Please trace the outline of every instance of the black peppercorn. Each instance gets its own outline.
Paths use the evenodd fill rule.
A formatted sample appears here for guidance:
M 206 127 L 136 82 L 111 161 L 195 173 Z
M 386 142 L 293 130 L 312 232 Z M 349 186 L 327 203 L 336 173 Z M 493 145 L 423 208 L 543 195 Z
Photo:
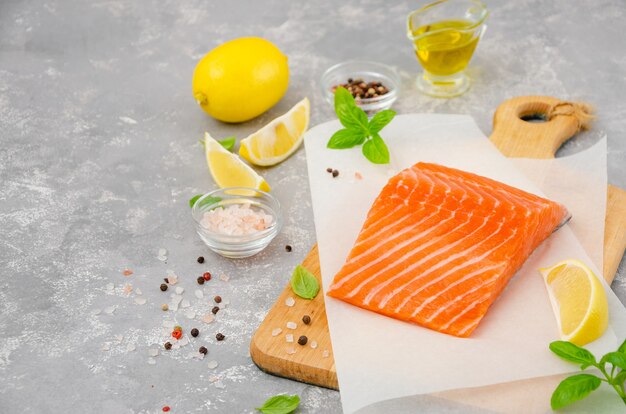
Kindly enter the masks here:
M 221 341 L 225 339 L 225 336 L 221 333 L 217 333 L 216 335 L 216 339 L 219 341 Z
M 220 302 L 221 304 L 222 300 L 221 296 L 217 295 L 219 296 L 215 296 L 214 299 L 214 301 L 219 304 Z
M 197 278 L 197 282 L 199 285 L 203 285 L 205 281 L 203 277 L 201 276 Z
M 335 170 L 332 171 L 332 175 L 333 177 L 337 177 L 339 175 L 339 171 L 335 169 Z
M 203 256 L 200 256 L 197 258 L 197 262 L 201 264 L 204 263 L 205 260 Z
M 167 284 L 164 283 L 160 285 L 160 290 L 162 291 L 166 291 L 168 288 Z
M 190 334 L 191 332 L 192 337 L 197 337 L 199 334 L 199 330 L 196 328 L 192 328 Z
M 166 350 L 170 350 L 172 348 L 172 344 L 168 341 L 169 342 L 165 342 L 164 347 Z
M 309 315 L 304 315 L 302 318 L 303 323 L 307 325 L 309 325 L 311 321 L 311 319 Z
M 298 344 L 303 346 L 307 344 L 308 338 L 306 336 L 302 335 L 303 336 L 300 336 L 298 340 Z
M 208 353 L 208 349 L 206 347 L 202 346 L 199 348 L 199 352 L 202 354 L 206 355 Z
M 220 309 L 220 308 L 216 306 L 212 308 L 212 312 L 213 314 L 217 314 Z
M 332 173 L 333 169 L 329 167 L 325 170 L 329 173 Z
M 293 250 L 291 245 L 286 245 L 285 248 L 286 252 L 292 252 L 292 250 Z

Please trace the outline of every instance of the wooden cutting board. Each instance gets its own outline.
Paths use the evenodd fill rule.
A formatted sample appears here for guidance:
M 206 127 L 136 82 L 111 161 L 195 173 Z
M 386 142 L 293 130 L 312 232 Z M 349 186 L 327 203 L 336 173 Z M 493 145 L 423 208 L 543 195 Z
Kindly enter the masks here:
M 259 368 L 268 373 L 328 388 L 338 389 L 338 385 L 324 303 L 324 296 L 321 292 L 311 301 L 298 298 L 288 284 L 251 339 L 250 352 L 252 359 Z M 541 96 L 511 98 L 500 105 L 494 114 L 494 130 L 490 139 L 505 156 L 513 157 L 554 158 L 555 151 L 578 131 L 578 120 L 571 115 L 560 115 L 547 122 L 532 123 L 522 120 L 523 117 L 545 114 L 552 105 L 561 102 L 556 98 Z M 607 195 L 607 204 L 604 245 L 604 277 L 610 285 L 626 248 L 626 191 L 609 184 Z M 468 402 L 470 397 L 479 402 L 487 397 L 496 387 L 501 395 L 510 393 L 512 400 L 521 383 L 526 388 L 553 390 L 560 378 L 556 376 L 474 389 L 471 393 L 456 391 L 437 393 L 437 397 Z M 321 276 L 317 245 L 315 245 L 303 261 L 303 266 L 315 275 L 321 283 Z M 296 343 L 301 335 L 307 336 L 308 342 L 304 347 Z M 301 321 L 304 315 L 311 316 L 311 323 L 307 326 Z M 297 323 L 297 328 L 293 330 L 285 328 L 288 321 Z M 285 334 L 293 334 L 294 342 L 289 344 L 285 340 Z M 295 298 L 295 304 L 291 307 L 286 305 L 287 298 Z M 283 330 L 275 336 L 271 335 L 277 327 Z M 316 341 L 317 347 L 311 348 L 312 341 Z

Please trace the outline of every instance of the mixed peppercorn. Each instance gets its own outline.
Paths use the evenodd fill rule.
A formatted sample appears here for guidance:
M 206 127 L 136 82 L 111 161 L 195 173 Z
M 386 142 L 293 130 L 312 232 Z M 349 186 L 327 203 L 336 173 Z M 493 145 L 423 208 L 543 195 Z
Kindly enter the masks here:
M 348 90 L 356 100 L 374 98 L 387 94 L 390 90 L 380 82 L 376 81 L 366 82 L 363 79 L 357 78 L 358 79 L 348 78 L 347 83 L 333 86 L 332 89 L 333 94 L 338 87 L 343 87 Z

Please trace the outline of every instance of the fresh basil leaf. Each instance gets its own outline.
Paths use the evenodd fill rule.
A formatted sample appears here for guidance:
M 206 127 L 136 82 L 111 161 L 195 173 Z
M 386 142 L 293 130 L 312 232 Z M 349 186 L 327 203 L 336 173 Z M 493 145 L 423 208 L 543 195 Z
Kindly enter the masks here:
M 213 204 L 218 202 L 222 200 L 222 198 L 209 196 L 202 200 L 201 205 L 200 203 L 199 207 L 209 204 Z M 199 194 L 189 199 L 189 204 L 190 208 L 193 208 L 195 204 L 203 195 L 204 194 Z
M 345 128 L 335 132 L 328 142 L 326 147 L 333 149 L 344 149 L 351 148 L 357 145 L 363 144 L 366 138 L 366 134 L 362 130 L 349 129 Z
M 555 341 L 550 344 L 549 347 L 551 351 L 563 359 L 574 363 L 581 364 L 581 369 L 584 369 L 592 365 L 596 365 L 596 360 L 592 353 L 587 350 L 567 341 Z
M 375 134 L 379 132 L 388 124 L 389 124 L 396 114 L 396 112 L 392 110 L 386 109 L 375 114 L 373 118 L 369 122 L 369 127 L 370 134 Z
M 235 136 L 231 136 L 231 137 L 226 138 L 218 141 L 226 150 L 231 151 L 236 141 L 236 137 Z
M 626 371 L 626 354 L 619 352 L 610 352 L 605 355 L 601 358 L 600 365 L 603 366 L 607 362 L 612 364 L 612 365 Z
M 618 351 L 619 352 L 625 353 L 626 355 L 626 340 L 624 340 L 624 342 L 619 346 Z
M 584 398 L 600 386 L 601 381 L 598 377 L 588 374 L 579 374 L 567 378 L 560 383 L 552 394 L 551 401 L 551 407 L 555 410 L 566 406 L 572 403 L 580 400 Z
M 335 104 L 335 111 L 341 124 L 347 128 L 362 131 L 367 134 L 369 133 L 368 127 L 369 125 L 368 118 L 365 112 L 357 106 L 352 95 L 344 87 L 338 87 L 335 91 L 335 96 L 334 100 Z
M 292 288 L 295 294 L 304 299 L 312 299 L 316 297 L 320 289 L 319 283 L 316 277 L 302 266 L 298 264 L 293 273 L 290 282 Z
M 613 384 L 620 385 L 623 387 L 623 386 L 626 381 L 626 370 L 623 370 L 617 374 L 613 379 Z
M 300 402 L 300 397 L 297 395 L 277 395 L 266 400 L 263 406 L 255 408 L 257 410 L 265 414 L 286 414 L 291 413 L 296 410 Z
M 386 164 L 390 162 L 389 152 L 387 147 L 385 143 L 379 135 L 375 134 L 371 139 L 367 141 L 363 144 L 362 151 L 365 157 L 373 163 L 378 164 Z

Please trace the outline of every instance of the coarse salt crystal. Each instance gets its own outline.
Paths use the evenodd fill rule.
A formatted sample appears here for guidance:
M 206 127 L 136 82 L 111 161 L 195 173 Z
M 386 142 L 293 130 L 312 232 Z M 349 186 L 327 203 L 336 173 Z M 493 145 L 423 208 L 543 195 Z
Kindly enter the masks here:
M 282 329 L 280 328 L 276 328 L 274 329 L 273 329 L 271 333 L 274 337 L 280 334 L 281 332 L 282 334 Z
M 135 293 L 138 295 L 142 295 L 142 292 L 140 288 L 136 288 L 138 289 L 135 289 Z
M 359 173 L 358 171 L 354 173 L 354 175 L 356 179 L 361 180 L 363 178 L 361 174 L 362 173 Z
M 209 369 L 214 369 L 218 366 L 218 362 L 214 360 L 210 360 L 207 365 Z
M 168 252 L 167 251 L 165 248 L 160 248 L 158 251 L 158 256 L 166 256 Z
M 286 353 L 290 355 L 292 355 L 296 353 L 296 350 L 294 346 L 288 346 L 286 349 Z
M 104 308 L 104 312 L 107 314 L 113 314 L 116 309 L 116 308 L 115 304 L 114 306 L 111 306 Z
M 214 383 L 218 381 L 219 380 L 219 376 L 215 375 L 210 375 L 208 379 L 210 383 Z
M 214 322 L 215 318 L 212 314 L 206 314 L 202 319 L 202 321 L 208 324 Z
M 136 350 L 136 346 L 134 344 L 130 343 L 129 343 L 126 348 L 128 352 L 131 352 Z
M 195 359 L 199 359 L 200 360 L 204 359 L 205 355 L 205 354 L 198 351 L 195 351 L 190 353 L 191 358 Z
M 184 299 L 180 302 L 180 306 L 183 308 L 187 308 L 190 307 L 190 303 L 189 300 L 185 299 Z
M 328 350 L 324 350 L 322 354 L 323 359 L 324 358 L 328 358 L 330 355 L 329 351 Z
M 286 323 L 286 327 L 289 329 L 294 330 L 297 328 L 297 324 L 295 322 L 291 322 L 291 321 Z
M 221 389 L 225 389 L 226 387 L 226 386 L 222 381 L 218 381 L 214 383 L 215 388 Z
M 155 357 L 159 355 L 159 350 L 155 348 L 150 348 L 148 351 L 149 356 Z
M 143 305 L 148 301 L 145 298 L 141 297 L 138 297 L 134 299 L 135 303 L 140 304 L 138 305 Z
M 156 363 L 156 360 L 153 358 L 149 358 L 148 360 L 148 364 L 153 365 L 157 364 Z
M 311 340 L 310 346 L 312 349 L 316 349 L 318 345 L 318 344 L 314 339 L 312 342 Z
M 285 337 L 287 343 L 293 343 L 294 339 L 293 334 L 286 334 Z
M 293 307 L 295 304 L 295 299 L 292 297 L 288 297 L 285 301 L 285 305 L 289 307 Z
M 226 207 L 218 207 L 204 213 L 201 222 L 202 226 L 210 231 L 223 234 L 232 235 L 248 235 L 265 229 L 272 225 L 274 220 L 273 216 L 260 209 L 251 208 L 249 203 L 243 204 L 231 204 Z
M 167 261 L 167 257 L 165 256 L 157 256 L 157 258 L 158 260 L 163 262 Z
M 186 312 L 185 315 L 188 319 L 194 319 L 196 315 L 196 312 L 192 310 L 190 310 Z
M 181 338 L 178 342 L 180 346 L 185 346 L 189 344 L 189 340 L 188 337 L 184 336 L 186 337 Z
M 225 282 L 229 281 L 229 277 L 227 275 L 223 274 L 222 274 L 219 276 L 220 280 L 221 280 Z
M 109 292 L 113 291 L 115 287 L 116 286 L 112 283 L 108 283 L 106 286 L 106 290 Z
M 119 344 L 123 341 L 124 337 L 123 335 L 115 335 L 115 338 L 118 344 Z
M 176 289 L 175 290 L 178 295 L 180 295 L 184 292 L 184 288 L 180 287 L 176 287 Z
M 101 348 L 103 350 L 101 351 L 106 351 L 110 350 L 110 344 L 108 343 L 104 343 Z
M 127 295 L 128 295 L 132 292 L 133 288 L 131 284 L 127 283 L 126 283 L 123 288 L 123 293 Z
M 195 295 L 198 299 L 202 299 L 204 295 L 203 292 L 204 291 L 197 289 L 199 290 L 195 290 Z
M 97 309 L 93 310 L 91 314 L 93 315 L 91 316 L 96 316 L 100 314 L 101 312 L 101 310 L 100 309 Z

